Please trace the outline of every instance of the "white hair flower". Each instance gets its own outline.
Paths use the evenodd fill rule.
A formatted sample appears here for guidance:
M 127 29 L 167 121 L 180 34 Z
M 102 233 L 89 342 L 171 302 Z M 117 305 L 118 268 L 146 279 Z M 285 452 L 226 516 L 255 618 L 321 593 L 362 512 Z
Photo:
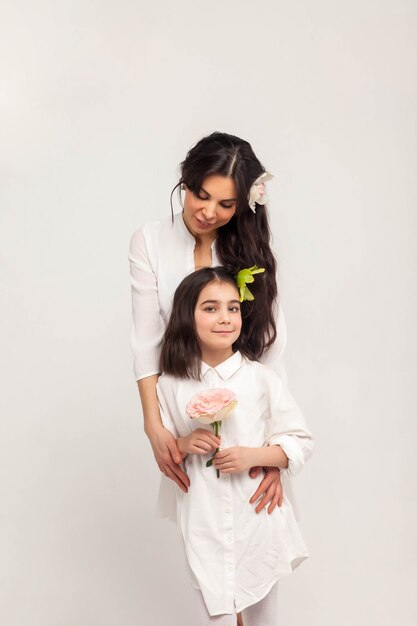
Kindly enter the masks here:
M 252 185 L 249 192 L 248 197 L 248 202 L 249 206 L 254 213 L 256 212 L 256 203 L 261 205 L 265 205 L 267 203 L 268 199 L 265 189 L 265 183 L 273 178 L 273 175 L 267 172 L 265 172 L 258 177 Z

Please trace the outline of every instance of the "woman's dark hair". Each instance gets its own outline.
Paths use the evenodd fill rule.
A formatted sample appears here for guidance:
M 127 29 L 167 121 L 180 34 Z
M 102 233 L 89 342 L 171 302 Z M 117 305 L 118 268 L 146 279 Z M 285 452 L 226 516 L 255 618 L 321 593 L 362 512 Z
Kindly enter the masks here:
M 211 267 L 198 270 L 185 277 L 175 291 L 170 318 L 164 335 L 161 352 L 160 363 L 161 371 L 182 378 L 200 378 L 200 371 L 201 351 L 199 346 L 195 322 L 195 310 L 200 293 L 205 286 L 214 281 L 232 284 L 237 289 L 234 275 L 223 267 Z M 254 301 L 244 301 L 241 306 L 242 326 L 241 334 L 233 346 L 234 351 L 238 350 L 245 356 L 252 360 L 258 360 L 266 347 L 266 328 L 267 320 L 263 314 L 261 297 L 257 294 Z M 254 286 L 261 276 L 257 275 L 250 287 L 254 294 Z
M 275 258 L 270 246 L 271 234 L 265 205 L 256 204 L 255 214 L 250 208 L 248 202 L 248 194 L 253 183 L 265 170 L 253 151 L 251 145 L 243 139 L 226 133 L 215 132 L 200 140 L 188 153 L 180 168 L 180 180 L 171 193 L 171 211 L 172 209 L 172 196 L 177 188 L 180 196 L 181 185 L 185 184 L 188 189 L 196 195 L 200 192 L 204 179 L 208 176 L 215 174 L 232 178 L 235 184 L 237 201 L 235 214 L 230 221 L 219 229 L 216 240 L 216 251 L 224 267 L 232 273 L 236 273 L 240 270 L 255 265 L 265 268 L 265 273 L 257 277 L 253 292 L 255 296 L 257 313 L 267 322 L 262 324 L 265 330 L 265 348 L 270 347 L 277 337 L 274 309 L 277 304 L 278 294 L 276 276 L 277 267 Z M 245 303 L 245 307 L 251 303 Z

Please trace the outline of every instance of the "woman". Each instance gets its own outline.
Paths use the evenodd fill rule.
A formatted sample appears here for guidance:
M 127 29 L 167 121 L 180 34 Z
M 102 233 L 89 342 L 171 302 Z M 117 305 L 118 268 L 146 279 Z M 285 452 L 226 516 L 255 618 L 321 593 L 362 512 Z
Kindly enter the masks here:
M 267 281 L 266 298 L 260 311 L 267 318 L 265 341 L 266 357 L 262 359 L 283 375 L 281 360 L 286 338 L 285 323 L 277 302 L 276 262 L 270 245 L 270 232 L 266 210 L 265 181 L 270 178 L 248 142 L 229 134 L 216 132 L 199 141 L 189 152 L 181 165 L 180 180 L 171 193 L 171 198 L 177 188 L 182 197 L 183 211 L 164 221 L 147 223 L 132 236 L 129 256 L 131 271 L 133 320 L 131 340 L 134 357 L 134 368 L 143 410 L 145 431 L 150 441 L 156 461 L 162 473 L 186 492 L 190 484 L 189 479 L 180 466 L 182 456 L 171 433 L 163 427 L 157 401 L 156 386 L 160 370 L 160 345 L 169 316 L 174 290 L 185 276 L 202 267 L 222 265 L 234 273 L 257 264 L 266 269 L 263 280 Z M 267 505 L 269 514 L 282 503 L 282 492 L 278 470 L 272 469 L 267 472 L 251 498 L 251 503 L 257 502 L 256 513 Z M 170 486 L 165 484 L 159 501 L 162 515 L 169 513 L 168 494 Z M 259 476 L 260 468 L 252 468 L 249 474 L 253 477 Z

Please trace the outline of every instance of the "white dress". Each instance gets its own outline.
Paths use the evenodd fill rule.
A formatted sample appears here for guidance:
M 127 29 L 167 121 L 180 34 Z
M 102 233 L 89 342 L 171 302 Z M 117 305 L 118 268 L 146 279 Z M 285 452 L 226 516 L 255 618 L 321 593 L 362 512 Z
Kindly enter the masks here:
M 292 506 L 284 491 L 284 503 L 269 515 L 265 509 L 257 515 L 249 500 L 254 491 L 254 484 L 247 471 L 237 474 L 216 475 L 214 467 L 206 467 L 206 462 L 211 455 L 192 454 L 187 456 L 184 463 L 191 485 L 187 494 L 176 488 L 176 514 L 192 576 L 192 585 L 201 590 L 209 613 L 215 615 L 239 612 L 265 597 L 276 581 L 292 572 L 308 555 L 307 550 L 297 524 Z M 237 352 L 217 367 L 211 368 L 202 362 L 202 380 L 179 379 L 165 373 L 159 378 L 157 389 L 163 423 L 176 437 L 188 435 L 195 428 L 211 428 L 188 418 L 185 409 L 188 402 L 195 394 L 209 388 L 227 388 L 236 394 L 237 406 L 221 425 L 222 449 L 238 445 L 253 447 L 279 444 L 289 458 L 289 467 L 281 471 L 283 475 L 297 473 L 311 454 L 313 447 L 313 438 L 297 405 L 286 387 L 272 369 L 258 362 L 250 361 Z

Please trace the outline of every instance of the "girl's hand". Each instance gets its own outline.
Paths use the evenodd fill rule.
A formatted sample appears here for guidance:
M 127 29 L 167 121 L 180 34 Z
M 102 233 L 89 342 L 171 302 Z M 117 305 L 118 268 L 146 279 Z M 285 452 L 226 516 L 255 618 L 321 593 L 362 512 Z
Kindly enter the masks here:
M 216 450 L 220 445 L 221 439 L 209 430 L 201 428 L 197 428 L 188 435 L 177 439 L 178 448 L 183 456 L 190 454 L 206 454 L 213 450 Z
M 279 468 L 268 467 L 270 468 L 265 468 L 265 474 L 257 489 L 248 502 L 252 504 L 259 500 L 254 512 L 258 513 L 269 504 L 267 511 L 270 515 L 276 507 L 276 506 L 281 507 L 283 500 L 283 490 L 281 481 Z M 251 478 L 257 478 L 262 470 L 262 467 L 252 467 L 249 473 Z
M 237 446 L 221 450 L 214 456 L 213 465 L 222 473 L 239 473 L 252 467 L 256 461 L 255 457 L 256 449 L 249 447 Z
M 187 493 L 190 485 L 189 478 L 179 465 L 183 457 L 177 446 L 176 440 L 170 431 L 162 426 L 147 433 L 151 444 L 155 459 L 161 472 L 176 483 L 181 490 Z

